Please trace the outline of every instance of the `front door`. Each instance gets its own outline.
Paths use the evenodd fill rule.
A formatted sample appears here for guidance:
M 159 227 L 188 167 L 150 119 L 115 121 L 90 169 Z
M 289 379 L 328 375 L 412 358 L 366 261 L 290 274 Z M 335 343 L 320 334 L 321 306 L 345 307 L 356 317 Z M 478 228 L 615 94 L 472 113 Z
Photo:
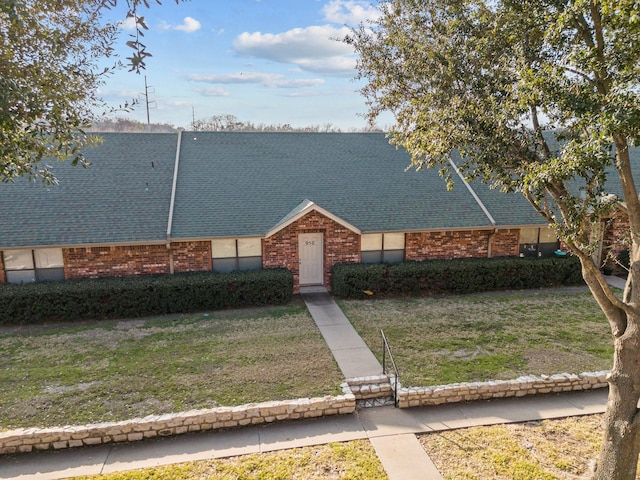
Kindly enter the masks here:
M 324 280 L 323 257 L 323 233 L 301 233 L 299 236 L 299 285 L 312 285 L 323 284 Z

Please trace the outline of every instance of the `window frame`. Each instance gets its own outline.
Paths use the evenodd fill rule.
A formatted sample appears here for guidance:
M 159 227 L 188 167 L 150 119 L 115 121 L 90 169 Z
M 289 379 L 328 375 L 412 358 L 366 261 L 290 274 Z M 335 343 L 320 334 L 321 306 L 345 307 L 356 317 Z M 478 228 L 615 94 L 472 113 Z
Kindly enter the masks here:
M 258 270 L 263 268 L 262 242 L 262 237 L 239 237 L 237 238 L 220 238 L 211 240 L 212 256 L 212 271 L 222 273 L 228 273 L 236 271 L 249 271 Z M 228 253 L 224 256 L 216 256 L 215 242 L 232 242 L 233 253 L 229 248 L 231 243 L 226 248 Z M 253 240 L 259 243 L 253 246 L 241 243 Z M 258 247 L 260 251 L 260 255 L 255 255 Z M 254 255 L 247 255 L 243 253 L 254 253 Z
M 406 249 L 406 232 L 387 232 L 385 233 L 370 233 L 361 235 L 361 263 L 366 264 L 395 263 L 401 263 L 405 261 Z M 403 248 L 388 248 L 389 244 L 393 245 L 402 235 L 402 240 Z M 367 243 L 375 243 L 381 247 L 378 249 L 373 249 L 368 245 L 363 247 L 363 240 Z M 380 236 L 380 240 L 374 239 L 375 236 Z
M 39 282 L 42 281 L 59 281 L 65 279 L 64 272 L 64 260 L 62 248 L 50 247 L 30 249 L 7 249 L 2 251 L 3 263 L 6 282 L 14 284 Z M 12 260 L 7 258 L 11 252 L 24 252 L 20 255 L 24 258 L 20 261 L 21 265 L 12 264 Z

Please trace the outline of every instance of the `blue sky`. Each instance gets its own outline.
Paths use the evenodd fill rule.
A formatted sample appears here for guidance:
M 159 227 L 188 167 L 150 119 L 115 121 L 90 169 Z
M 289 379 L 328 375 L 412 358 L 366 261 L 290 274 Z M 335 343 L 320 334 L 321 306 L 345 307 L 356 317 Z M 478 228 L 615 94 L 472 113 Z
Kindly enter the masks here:
M 363 84 L 355 82 L 355 56 L 349 46 L 335 40 L 348 32 L 347 25 L 353 26 L 376 16 L 375 1 L 359 0 L 192 0 L 176 5 L 173 0 L 163 0 L 163 5 L 140 10 L 149 28 L 143 40 L 153 56 L 147 60 L 146 74 L 152 105 L 150 116 L 152 123 L 167 123 L 180 127 L 188 127 L 193 117 L 200 119 L 216 115 L 231 114 L 244 121 L 269 124 L 288 123 L 296 127 L 331 124 L 344 130 L 366 127 L 366 120 L 360 115 L 367 111 L 364 100 L 357 90 Z M 123 69 L 110 77 L 98 93 L 111 106 L 117 106 L 132 98 L 140 98 L 144 88 L 144 77 Z M 117 50 L 123 62 L 129 51 L 124 45 L 133 30 L 124 22 Z M 146 122 L 146 110 L 142 104 L 132 112 L 116 115 Z M 124 15 L 120 7 L 112 15 Z

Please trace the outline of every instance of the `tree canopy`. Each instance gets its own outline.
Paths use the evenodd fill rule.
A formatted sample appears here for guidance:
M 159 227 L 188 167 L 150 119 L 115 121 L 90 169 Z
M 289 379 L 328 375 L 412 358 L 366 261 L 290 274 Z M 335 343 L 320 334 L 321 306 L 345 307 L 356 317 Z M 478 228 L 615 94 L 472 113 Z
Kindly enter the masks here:
M 20 176 L 55 184 L 55 177 L 42 159 L 70 159 L 75 164 L 87 164 L 82 148 L 98 141 L 97 137 L 85 133 L 99 110 L 107 110 L 97 92 L 112 69 L 98 68 L 99 60 L 113 56 L 113 44 L 117 41 L 120 29 L 118 22 L 105 20 L 104 12 L 116 6 L 119 0 L 5 0 L 0 3 L 0 181 L 11 181 Z M 136 32 L 127 43 L 133 50 L 127 60 L 132 70 L 139 71 L 144 67 L 146 58 L 150 56 L 140 38 L 147 27 L 138 11 L 140 6 L 150 7 L 148 0 L 120 0 L 127 4 L 127 17 L 135 18 Z M 114 68 L 122 66 L 114 61 Z
M 382 17 L 372 23 L 359 26 L 346 40 L 359 52 L 358 76 L 368 81 L 361 91 L 367 100 L 371 122 L 383 111 L 391 111 L 396 121 L 390 132 L 390 141 L 407 149 L 416 168 L 437 167 L 450 183 L 454 168 L 471 178 L 479 178 L 507 192 L 520 192 L 556 230 L 571 252 L 580 258 L 586 282 L 608 318 L 616 349 L 610 380 L 610 404 L 596 478 L 633 478 L 640 448 L 640 431 L 637 405 L 640 394 L 640 370 L 640 306 L 640 205 L 628 148 L 640 142 L 640 12 L 635 0 L 388 0 L 381 3 Z M 592 259 L 601 222 L 619 210 L 626 212 L 631 252 L 631 270 L 623 299 L 613 293 Z M 609 196 L 606 185 L 613 181 L 621 184 L 622 198 Z M 459 150 L 462 160 L 455 164 L 450 162 L 451 151 Z

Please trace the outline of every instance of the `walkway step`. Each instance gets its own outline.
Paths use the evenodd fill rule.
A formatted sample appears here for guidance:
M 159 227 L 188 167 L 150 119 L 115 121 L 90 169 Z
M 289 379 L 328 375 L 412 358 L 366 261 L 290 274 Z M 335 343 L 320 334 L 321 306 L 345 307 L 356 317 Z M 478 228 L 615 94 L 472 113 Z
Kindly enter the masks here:
M 423 448 L 416 436 L 412 434 L 405 434 L 401 435 L 396 435 L 370 438 L 371 443 L 388 476 L 389 480 L 405 480 L 409 479 L 432 480 L 442 480 L 443 478 Z
M 324 288 L 315 287 L 311 289 L 300 288 L 300 293 L 313 319 L 324 338 L 345 378 L 372 376 L 382 374 L 382 367 L 374 355 L 356 331 L 334 300 Z

